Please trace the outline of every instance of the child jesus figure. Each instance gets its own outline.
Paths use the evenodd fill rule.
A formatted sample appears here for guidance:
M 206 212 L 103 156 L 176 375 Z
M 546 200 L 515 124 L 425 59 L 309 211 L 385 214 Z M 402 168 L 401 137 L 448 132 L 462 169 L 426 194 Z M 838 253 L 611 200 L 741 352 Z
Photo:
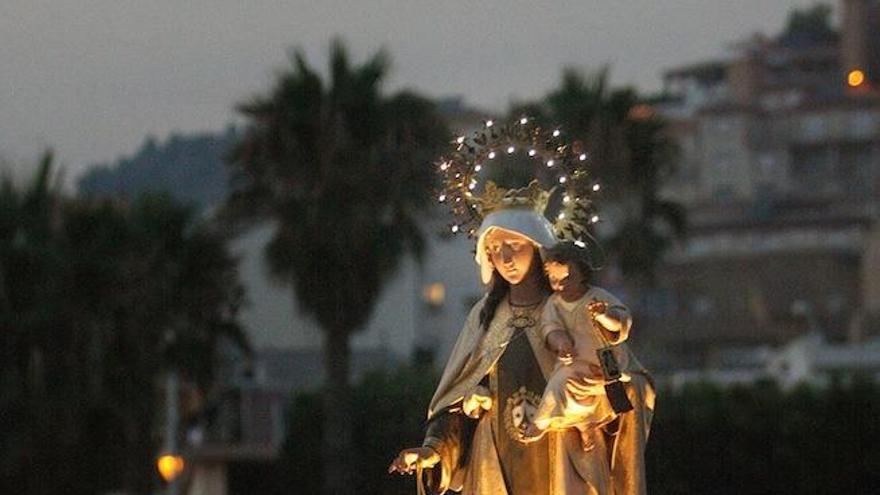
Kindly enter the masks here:
M 626 372 L 631 365 L 639 366 L 624 342 L 628 338 L 632 320 L 629 310 L 614 296 L 602 288 L 589 285 L 588 275 L 593 270 L 588 250 L 580 243 L 566 241 L 548 249 L 545 255 L 545 269 L 554 292 L 545 305 L 539 326 L 547 349 L 556 354 L 559 360 L 548 382 L 539 405 L 530 425 L 525 430 L 523 440 L 527 442 L 539 440 L 546 431 L 573 428 L 580 430 L 583 448 L 589 450 L 595 445 L 591 437 L 596 428 L 613 420 L 616 414 L 632 409 L 622 383 L 630 380 Z M 573 393 L 572 383 L 585 383 L 585 379 L 604 386 L 611 408 L 600 407 L 598 395 Z

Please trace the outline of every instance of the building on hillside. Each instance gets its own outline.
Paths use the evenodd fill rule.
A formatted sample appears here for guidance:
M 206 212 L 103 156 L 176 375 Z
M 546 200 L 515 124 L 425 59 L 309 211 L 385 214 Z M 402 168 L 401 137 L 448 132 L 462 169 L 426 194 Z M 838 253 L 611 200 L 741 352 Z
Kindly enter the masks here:
M 639 310 L 646 316 L 657 369 L 706 367 L 726 347 L 747 344 L 780 344 L 805 331 L 809 325 L 795 309 L 804 303 L 831 340 L 857 340 L 880 330 L 880 135 L 880 0 L 840 0 L 842 27 L 839 32 L 825 24 L 791 30 L 772 38 L 759 35 L 735 46 L 727 58 L 667 70 L 665 74 L 666 93 L 656 104 L 656 110 L 670 121 L 670 131 L 680 147 L 679 168 L 663 193 L 685 204 L 689 217 L 688 239 L 671 252 L 659 275 L 660 287 L 639 297 Z

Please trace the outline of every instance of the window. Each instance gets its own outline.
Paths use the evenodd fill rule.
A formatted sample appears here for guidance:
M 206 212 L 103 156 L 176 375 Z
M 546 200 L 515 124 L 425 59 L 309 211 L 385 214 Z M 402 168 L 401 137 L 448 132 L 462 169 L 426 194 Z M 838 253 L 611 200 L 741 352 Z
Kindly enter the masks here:
M 692 301 L 691 310 L 694 315 L 701 316 L 707 316 L 714 311 L 714 305 L 712 299 L 705 295 L 697 295 Z
M 871 147 L 867 142 L 859 144 L 849 144 L 840 146 L 836 173 L 838 181 L 842 184 L 847 195 L 858 197 L 865 197 L 871 193 L 871 172 L 872 158 Z
M 774 174 L 776 162 L 775 157 L 770 153 L 761 153 L 758 157 L 758 175 L 764 178 L 773 176 Z
M 797 146 L 792 151 L 789 171 L 793 182 L 806 192 L 822 192 L 833 180 L 833 150 L 828 146 Z
M 859 137 L 868 137 L 873 135 L 877 126 L 877 116 L 874 114 L 867 111 L 861 111 L 852 116 L 851 125 L 852 134 Z
M 824 138 L 827 131 L 827 120 L 822 116 L 810 116 L 805 118 L 802 124 L 802 131 L 805 138 L 812 140 Z
M 719 184 L 714 187 L 712 195 L 715 200 L 721 202 L 728 202 L 733 200 L 735 196 L 735 191 L 733 186 L 729 184 Z

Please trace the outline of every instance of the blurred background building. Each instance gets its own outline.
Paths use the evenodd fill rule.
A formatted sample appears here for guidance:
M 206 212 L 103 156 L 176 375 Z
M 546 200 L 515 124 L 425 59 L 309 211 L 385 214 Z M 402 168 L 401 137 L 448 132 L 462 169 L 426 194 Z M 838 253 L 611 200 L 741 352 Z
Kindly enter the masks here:
M 839 1 L 840 30 L 819 19 L 802 19 L 777 37 L 755 35 L 732 46 L 728 57 L 669 69 L 664 73 L 665 91 L 655 108 L 669 120 L 681 153 L 679 168 L 664 193 L 685 203 L 689 214 L 689 238 L 666 260 L 659 289 L 642 295 L 643 339 L 650 335 L 652 357 L 645 356 L 658 370 L 728 368 L 732 348 L 741 356 L 743 348 L 782 344 L 808 331 L 822 336 L 825 341 L 857 349 L 880 332 L 880 227 L 877 208 L 880 197 L 880 95 L 877 90 L 880 58 L 880 2 L 865 0 Z

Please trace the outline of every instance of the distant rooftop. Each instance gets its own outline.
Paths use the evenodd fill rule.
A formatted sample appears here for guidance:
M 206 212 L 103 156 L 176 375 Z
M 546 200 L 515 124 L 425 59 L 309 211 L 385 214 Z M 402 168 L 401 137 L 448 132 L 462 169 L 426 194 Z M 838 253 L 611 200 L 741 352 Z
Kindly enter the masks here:
M 668 70 L 664 72 L 664 80 L 686 77 L 690 77 L 695 78 L 703 82 L 707 82 L 711 83 L 723 81 L 725 77 L 726 71 L 727 61 L 715 60 L 691 64 Z

